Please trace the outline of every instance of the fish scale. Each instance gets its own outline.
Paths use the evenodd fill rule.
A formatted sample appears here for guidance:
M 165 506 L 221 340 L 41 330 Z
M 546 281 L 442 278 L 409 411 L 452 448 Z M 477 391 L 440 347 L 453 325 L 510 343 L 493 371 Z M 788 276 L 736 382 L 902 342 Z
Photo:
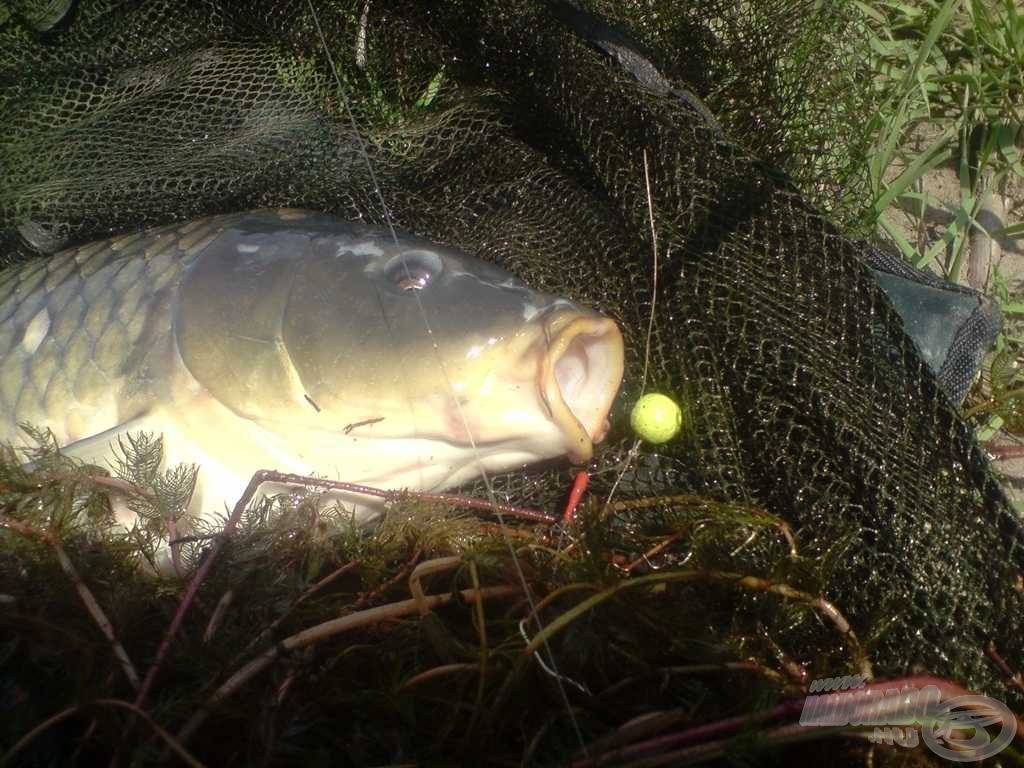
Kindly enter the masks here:
M 130 415 L 111 408 L 109 403 L 131 385 L 128 363 L 142 349 L 167 347 L 171 331 L 169 296 L 206 239 L 231 221 L 223 219 L 169 226 L 146 233 L 115 237 L 68 250 L 52 257 L 6 268 L 0 275 L 0 409 L 20 421 L 51 429 L 61 444 L 75 440 L 86 425 L 90 432 L 111 428 Z M 33 346 L 25 334 L 34 318 L 47 328 L 43 339 Z M 21 437 L 15 423 L 9 420 L 0 423 L 0 440 L 16 441 Z M 193 237 L 198 230 L 204 237 Z

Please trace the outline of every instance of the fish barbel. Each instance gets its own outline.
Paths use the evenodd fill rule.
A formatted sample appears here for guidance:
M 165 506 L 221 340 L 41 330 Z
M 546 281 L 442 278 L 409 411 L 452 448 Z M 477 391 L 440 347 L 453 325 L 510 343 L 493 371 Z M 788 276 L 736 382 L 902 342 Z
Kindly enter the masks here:
M 388 489 L 439 490 L 463 483 L 483 471 L 502 472 L 561 455 L 585 463 L 608 429 L 607 416 L 623 374 L 623 341 L 615 322 L 569 301 L 530 289 L 509 273 L 469 255 L 402 233 L 395 242 L 390 232 L 307 211 L 269 210 L 213 217 L 94 243 L 0 271 L 0 440 L 18 443 L 22 421 L 51 430 L 67 454 L 101 464 L 123 434 L 144 431 L 162 435 L 166 464 L 195 463 L 201 467 L 189 514 L 210 519 L 235 502 L 259 468 L 329 476 Z

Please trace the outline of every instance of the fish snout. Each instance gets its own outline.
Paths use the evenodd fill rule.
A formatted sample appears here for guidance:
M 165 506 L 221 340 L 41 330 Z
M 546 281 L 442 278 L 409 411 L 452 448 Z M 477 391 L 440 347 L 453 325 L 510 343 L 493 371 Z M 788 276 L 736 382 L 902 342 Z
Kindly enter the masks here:
M 575 463 L 585 463 L 593 456 L 593 445 L 604 439 L 610 427 L 608 417 L 611 406 L 620 386 L 624 369 L 623 337 L 616 323 L 607 317 L 577 309 L 557 308 L 542 317 L 546 345 L 539 370 L 539 391 L 555 425 L 566 438 L 568 458 Z

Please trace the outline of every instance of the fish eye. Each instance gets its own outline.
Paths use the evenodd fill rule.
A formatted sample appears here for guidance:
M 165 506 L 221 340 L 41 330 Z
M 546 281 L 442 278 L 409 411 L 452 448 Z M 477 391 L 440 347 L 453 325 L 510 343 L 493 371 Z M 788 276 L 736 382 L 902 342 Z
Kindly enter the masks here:
M 395 287 L 404 292 L 424 290 L 441 271 L 443 267 L 442 261 L 437 254 L 427 251 L 408 251 L 393 257 L 384 268 L 384 278 Z

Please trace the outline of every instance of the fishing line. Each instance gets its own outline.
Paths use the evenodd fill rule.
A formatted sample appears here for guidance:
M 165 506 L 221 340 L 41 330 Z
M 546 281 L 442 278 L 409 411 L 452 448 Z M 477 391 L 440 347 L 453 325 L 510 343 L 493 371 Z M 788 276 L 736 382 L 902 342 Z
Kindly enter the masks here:
M 543 630 L 533 594 L 507 531 L 505 521 L 500 511 L 493 485 L 487 472 L 458 395 L 452 383 L 418 291 L 412 290 L 427 335 L 444 381 L 455 404 L 458 415 L 469 441 L 494 514 L 498 521 L 503 540 L 512 557 L 517 576 L 535 621 L 538 633 Z M 346 93 L 343 87 L 312 1 L 307 0 L 313 21 L 352 130 L 367 168 L 373 190 L 380 204 L 387 228 L 396 246 L 399 245 L 397 233 L 393 225 L 392 218 L 378 181 L 366 142 L 358 128 L 357 122 Z M 546 638 L 543 638 L 543 650 L 548 658 L 547 663 L 537 654 L 542 667 L 553 673 L 559 693 L 570 719 L 582 751 L 586 756 L 588 752 L 579 723 L 575 715 L 564 684 L 564 676 L 559 673 L 554 654 Z M 408 279 L 412 280 L 407 261 L 403 258 L 402 263 Z
M 653 333 L 658 287 L 659 260 L 656 229 L 654 216 L 647 149 L 645 147 L 642 154 L 646 195 L 647 199 L 651 237 L 652 259 L 653 258 L 651 303 L 645 342 L 644 363 L 642 375 L 640 396 L 645 395 L 648 375 L 651 341 Z
M 655 319 L 658 284 L 659 261 L 656 228 L 654 215 L 647 149 L 645 147 L 642 153 L 645 187 L 651 234 L 652 259 L 653 261 L 651 302 L 645 342 L 644 361 L 641 383 L 640 398 L 646 394 L 651 344 Z M 610 490 L 605 503 L 605 509 L 609 506 L 624 476 L 629 469 L 630 465 L 638 456 L 641 440 L 636 438 L 623 461 L 622 466 Z

